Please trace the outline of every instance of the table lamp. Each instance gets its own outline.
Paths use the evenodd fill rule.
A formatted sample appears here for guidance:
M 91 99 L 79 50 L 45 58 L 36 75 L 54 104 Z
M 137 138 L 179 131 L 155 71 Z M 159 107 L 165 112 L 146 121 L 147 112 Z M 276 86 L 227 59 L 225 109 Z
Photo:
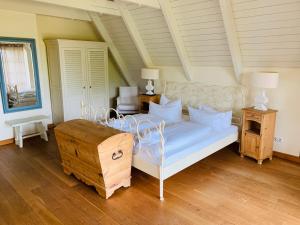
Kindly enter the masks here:
M 265 89 L 268 89 L 277 88 L 278 84 L 279 76 L 279 74 L 275 72 L 261 72 L 257 73 L 254 73 L 252 77 L 252 86 L 256 87 L 261 89 L 260 93 L 256 96 L 255 100 L 255 104 L 254 108 L 258 110 L 265 111 L 269 108 L 267 108 L 268 99 L 266 95 Z
M 153 69 L 143 68 L 141 72 L 141 78 L 144 79 L 148 80 L 148 82 L 145 88 L 147 89 L 146 95 L 155 95 L 154 92 L 154 87 L 152 81 L 152 80 L 156 80 L 159 79 L 159 69 Z

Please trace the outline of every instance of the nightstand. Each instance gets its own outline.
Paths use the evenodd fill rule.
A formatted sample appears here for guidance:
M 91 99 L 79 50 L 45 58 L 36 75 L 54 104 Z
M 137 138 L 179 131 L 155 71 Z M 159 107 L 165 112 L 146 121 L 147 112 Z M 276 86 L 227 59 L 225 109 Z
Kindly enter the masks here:
M 276 115 L 277 111 L 276 110 L 268 109 L 267 111 L 263 111 L 257 110 L 251 107 L 252 108 L 243 108 L 243 120 L 241 148 L 241 157 L 248 156 L 252 158 L 256 159 L 258 164 L 262 164 L 262 161 L 267 158 L 272 160 L 274 136 Z
M 149 102 L 151 101 L 155 103 L 159 104 L 160 99 L 160 95 L 156 94 L 157 95 L 150 95 L 152 96 L 148 95 L 142 94 L 140 95 L 139 96 L 139 109 L 140 113 L 148 113 L 149 109 Z

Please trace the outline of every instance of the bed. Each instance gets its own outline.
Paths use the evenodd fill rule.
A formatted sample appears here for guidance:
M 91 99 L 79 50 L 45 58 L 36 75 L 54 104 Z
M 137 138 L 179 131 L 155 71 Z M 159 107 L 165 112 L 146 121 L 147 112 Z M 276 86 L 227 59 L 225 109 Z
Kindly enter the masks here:
M 224 130 L 218 131 L 204 125 L 192 123 L 185 118 L 183 121 L 176 123 L 169 123 L 162 120 L 161 118 L 145 114 L 140 114 L 133 116 L 127 116 L 117 115 L 117 119 L 109 120 L 105 120 L 106 125 L 135 134 L 136 143 L 134 148 L 133 161 L 132 166 L 158 179 L 160 183 L 160 200 L 164 200 L 163 186 L 166 179 L 204 158 L 229 145 L 239 140 L 239 129 L 241 121 L 241 110 L 245 105 L 245 89 L 241 86 L 226 86 L 228 87 L 204 85 L 200 83 L 188 83 L 166 82 L 164 89 L 163 94 L 171 99 L 181 99 L 183 104 L 183 111 L 185 115 L 187 111 L 187 106 L 196 106 L 200 104 L 207 104 L 219 110 L 233 110 L 232 125 Z

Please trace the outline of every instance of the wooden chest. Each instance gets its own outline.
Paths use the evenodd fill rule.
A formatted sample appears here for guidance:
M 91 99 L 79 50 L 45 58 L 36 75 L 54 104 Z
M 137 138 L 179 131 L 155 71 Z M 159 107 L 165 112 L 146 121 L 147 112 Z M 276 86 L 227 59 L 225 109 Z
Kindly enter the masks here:
M 121 187 L 130 187 L 132 157 L 133 141 L 133 135 L 129 133 L 123 133 L 115 129 L 96 124 L 92 122 L 78 119 L 62 123 L 55 128 L 55 133 L 62 161 L 64 172 L 69 175 L 73 174 L 79 179 L 89 185 L 93 185 L 101 196 L 107 199 L 112 195 L 115 190 Z

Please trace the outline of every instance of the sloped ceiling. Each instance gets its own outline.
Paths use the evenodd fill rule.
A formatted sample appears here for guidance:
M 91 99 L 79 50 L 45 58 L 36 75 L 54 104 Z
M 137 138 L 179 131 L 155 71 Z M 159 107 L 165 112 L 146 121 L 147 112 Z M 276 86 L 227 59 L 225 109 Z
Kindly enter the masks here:
M 134 20 L 146 47 L 151 57 L 153 64 L 157 66 L 180 66 L 181 64 L 178 57 L 177 52 L 168 28 L 161 10 L 147 7 L 140 6 L 135 4 L 128 4 L 127 7 Z
M 238 41 L 243 67 L 300 67 L 300 1 L 296 0 L 232 0 L 232 10 L 235 28 L 237 32 Z M 192 66 L 209 66 L 232 67 L 232 58 L 229 48 L 219 3 L 219 0 L 167 0 L 171 4 L 174 17 L 183 40 L 184 46 Z M 165 20 L 160 10 L 132 4 L 128 4 L 129 10 L 135 20 L 136 24 L 155 65 L 160 66 L 176 65 L 180 64 L 173 41 L 168 30 Z
M 300 67 L 300 1 L 290 0 L 263 0 L 257 1 L 233 0 L 233 9 L 241 51 L 244 66 L 249 67 Z
M 189 56 L 191 62 L 193 66 L 232 66 L 232 63 L 224 26 L 218 0 L 202 1 L 204 0 L 171 0 L 172 9 L 176 18 L 177 23 L 184 42 L 184 45 Z
M 109 33 L 110 36 L 115 45 L 124 61 L 133 80 L 139 80 L 140 78 L 140 71 L 144 66 L 144 64 L 138 52 L 134 43 L 131 38 L 123 21 L 121 17 L 116 16 L 102 15 L 104 16 L 100 16 L 101 20 Z
M 34 2 L 41 2 L 50 5 L 56 5 L 72 8 L 81 9 L 86 15 L 88 9 L 100 13 L 113 15 L 101 15 L 100 17 L 134 80 L 138 80 L 140 76 L 140 69 L 149 64 L 146 59 L 150 59 L 150 66 L 182 66 L 189 80 L 190 76 L 189 71 L 194 71 L 189 67 L 233 67 L 237 78 L 245 68 L 254 67 L 290 67 L 300 67 L 300 0 L 150 0 L 117 0 L 113 1 L 97 0 L 79 1 L 75 4 L 73 0 L 56 1 L 50 0 L 30 0 Z M 120 5 L 125 5 L 130 21 L 122 13 Z M 128 23 L 135 28 L 130 30 Z M 133 37 L 137 33 L 138 38 Z M 140 2 L 136 4 L 131 2 Z

